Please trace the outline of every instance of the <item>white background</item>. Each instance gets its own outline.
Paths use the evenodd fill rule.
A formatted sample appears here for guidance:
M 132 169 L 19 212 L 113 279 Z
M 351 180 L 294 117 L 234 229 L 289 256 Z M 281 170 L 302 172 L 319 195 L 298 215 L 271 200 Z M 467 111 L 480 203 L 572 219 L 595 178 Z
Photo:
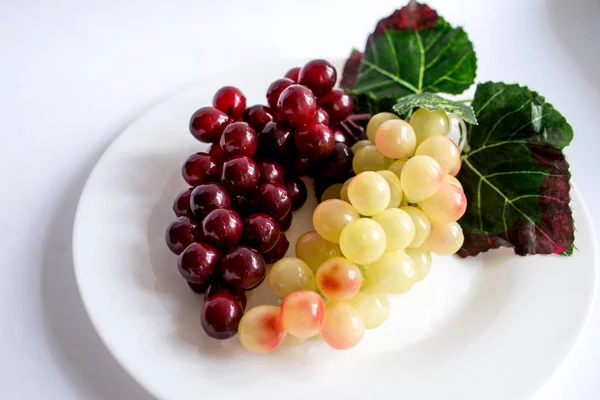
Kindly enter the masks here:
M 89 172 L 112 139 L 153 104 L 193 82 L 214 73 L 283 58 L 344 57 L 352 47 L 360 47 L 377 20 L 401 5 L 403 0 L 351 1 L 304 0 L 300 2 L 279 0 L 112 1 L 1 1 L 0 6 L 0 361 L 0 397 L 7 399 L 150 399 L 149 395 L 127 376 L 98 339 L 84 311 L 75 285 L 71 255 L 71 231 L 77 200 Z M 577 137 L 567 151 L 575 180 L 592 213 L 596 227 L 600 224 L 598 178 L 598 113 L 600 109 L 600 4 L 598 0 L 458 1 L 430 1 L 450 22 L 464 25 L 477 49 L 480 81 L 492 79 L 523 83 L 541 92 L 573 125 Z M 596 307 L 589 324 L 568 359 L 534 399 L 594 399 L 600 397 L 600 340 L 600 307 Z

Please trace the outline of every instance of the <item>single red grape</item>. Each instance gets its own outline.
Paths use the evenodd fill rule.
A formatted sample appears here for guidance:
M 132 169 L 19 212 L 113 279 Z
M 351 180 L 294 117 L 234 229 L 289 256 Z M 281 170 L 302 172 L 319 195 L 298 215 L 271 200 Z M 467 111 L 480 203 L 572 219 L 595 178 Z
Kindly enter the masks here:
M 246 99 L 242 92 L 237 88 L 230 86 L 225 86 L 217 91 L 213 98 L 213 106 L 219 110 L 225 113 L 234 120 L 240 117 L 246 108 Z
M 262 160 L 257 162 L 258 167 L 260 172 L 260 180 L 263 182 L 269 182 L 284 183 L 285 179 L 285 172 L 283 166 L 279 163 L 275 161 L 269 160 Z
M 260 176 L 258 167 L 254 160 L 246 156 L 240 156 L 236 156 L 228 160 L 223 164 L 221 176 L 221 183 L 231 195 L 236 195 L 250 193 L 258 184 Z
M 215 159 L 206 153 L 199 152 L 191 155 L 187 158 L 182 167 L 182 175 L 184 179 L 189 185 L 194 186 L 207 182 L 218 182 L 220 175 L 220 169 Z
M 191 244 L 179 255 L 178 262 L 178 268 L 181 275 L 186 281 L 197 284 L 204 284 L 208 283 L 218 269 L 219 263 L 222 256 L 215 248 L 205 243 L 200 242 L 196 242 Z
M 290 244 L 284 232 L 281 230 L 279 238 L 275 246 L 269 251 L 264 253 L 263 256 L 264 259 L 267 264 L 271 264 L 276 262 L 285 256 L 289 248 Z
M 192 218 L 193 216 L 190 205 L 190 199 L 193 188 L 189 188 L 181 192 L 176 198 L 173 203 L 173 210 L 177 217 L 182 216 Z
M 200 220 L 207 214 L 213 210 L 218 209 L 228 209 L 231 205 L 231 199 L 224 187 L 216 183 L 206 183 L 198 186 L 192 191 L 190 198 L 190 207 L 192 212 L 197 219 Z
M 299 78 L 300 67 L 296 67 L 291 69 L 285 74 L 285 78 L 286 78 L 290 79 L 296 83 L 298 82 Z
M 313 118 L 317 108 L 316 99 L 313 93 L 305 86 L 295 84 L 288 87 L 282 92 L 277 103 L 277 112 L 279 116 L 288 122 L 293 126 L 301 126 L 310 122 Z
M 266 106 L 262 105 L 254 105 L 246 110 L 243 115 L 243 120 L 246 122 L 258 133 L 262 132 L 268 122 L 275 121 L 275 115 L 274 111 L 270 108 Z
M 325 60 L 312 60 L 305 65 L 299 72 L 299 83 L 309 88 L 317 96 L 321 96 L 332 90 L 337 80 L 337 72 L 334 66 Z
M 234 288 L 223 280 L 221 276 L 217 279 L 214 279 L 213 281 L 207 289 L 205 289 L 204 301 L 206 301 L 222 292 L 226 292 L 234 296 L 242 306 L 243 309 L 245 309 L 247 304 L 247 297 L 243 289 L 238 289 Z
M 277 220 L 277 223 L 281 231 L 286 232 L 291 227 L 293 220 L 293 214 L 291 210 L 286 216 L 281 219 Z
M 291 198 L 285 186 L 278 183 L 266 182 L 261 184 L 260 184 L 253 194 L 251 200 L 251 205 L 254 211 L 268 214 L 277 219 L 283 218 L 292 208 Z
M 241 238 L 243 226 L 242 221 L 238 214 L 234 210 L 216 209 L 207 214 L 202 223 L 202 239 L 208 243 L 220 249 L 227 249 L 237 244 Z
M 219 144 L 223 152 L 224 157 L 227 159 L 237 155 L 244 155 L 252 158 L 255 155 L 258 143 L 258 138 L 253 128 L 248 124 L 244 122 L 234 122 L 225 128 L 221 136 Z
M 306 125 L 295 133 L 295 143 L 296 147 L 300 153 L 311 160 L 319 160 L 327 158 L 331 153 L 335 144 L 335 141 L 333 133 L 330 128 L 325 125 L 313 122 Z
M 192 243 L 199 240 L 200 234 L 198 230 L 198 225 L 192 219 L 185 217 L 178 217 L 170 223 L 166 231 L 165 238 L 168 247 L 173 253 L 178 255 L 182 253 L 186 247 L 187 247 Z
M 326 110 L 333 123 L 342 121 L 352 113 L 353 107 L 353 102 L 351 97 L 342 89 L 336 88 L 317 99 L 319 106 Z
M 277 110 L 277 106 L 279 98 L 282 92 L 288 87 L 295 84 L 295 81 L 287 78 L 283 78 L 275 81 L 270 85 L 267 91 L 266 98 L 267 96 L 267 101 L 269 105 L 272 110 Z
M 259 285 L 265 277 L 266 273 L 266 268 L 264 260 L 261 254 L 254 249 L 246 246 L 237 246 L 230 250 L 223 258 L 221 262 L 221 269 L 224 280 L 229 284 L 235 288 L 239 288 L 249 290 Z
M 213 107 L 203 107 L 198 110 L 192 115 L 189 126 L 190 131 L 195 138 L 200 141 L 206 143 L 211 143 L 218 140 L 226 126 L 231 122 L 229 116 Z
M 297 210 L 301 208 L 305 202 L 307 198 L 308 194 L 307 188 L 304 182 L 298 178 L 290 179 L 286 181 L 285 185 L 289 194 L 291 198 L 292 204 L 292 209 Z
M 271 158 L 283 159 L 287 157 L 294 147 L 293 140 L 293 135 L 289 127 L 280 122 L 278 123 L 273 121 L 268 123 L 260 134 L 258 139 L 259 141 L 259 154 L 264 157 Z
M 213 338 L 223 340 L 234 336 L 237 332 L 239 323 L 244 313 L 244 309 L 238 300 L 230 293 L 221 292 L 213 296 L 205 301 L 202 308 L 201 317 L 201 324 L 206 333 Z
M 349 146 L 343 143 L 335 143 L 334 149 L 329 157 L 319 162 L 317 167 L 321 174 L 328 177 L 337 178 L 346 178 L 352 169 L 353 154 Z
M 246 245 L 251 247 L 262 253 L 266 252 L 274 247 L 279 237 L 280 229 L 275 219 L 273 219 L 270 215 L 257 213 L 259 214 L 252 214 L 245 218 L 243 222 L 243 227 L 242 242 Z

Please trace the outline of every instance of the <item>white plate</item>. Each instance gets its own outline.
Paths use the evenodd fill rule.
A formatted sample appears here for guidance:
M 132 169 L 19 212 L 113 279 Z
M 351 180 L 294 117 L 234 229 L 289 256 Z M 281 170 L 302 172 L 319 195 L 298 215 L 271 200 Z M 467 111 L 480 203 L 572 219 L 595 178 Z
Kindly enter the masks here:
M 173 197 L 186 187 L 180 175 L 180 167 L 187 154 L 204 149 L 188 132 L 189 116 L 199 107 L 210 104 L 214 92 L 223 85 L 238 85 L 246 94 L 250 104 L 263 103 L 267 85 L 294 65 L 290 62 L 261 68 L 250 68 L 210 79 L 158 105 L 126 130 L 108 149 L 91 174 L 81 197 L 75 221 L 73 244 L 76 275 L 83 301 L 97 331 L 113 355 L 142 386 L 159 399 L 199 399 L 217 395 L 229 398 L 238 395 L 253 399 L 284 396 L 288 399 L 325 398 L 376 398 L 387 396 L 409 399 L 520 399 L 529 396 L 550 376 L 570 350 L 588 316 L 597 281 L 597 259 L 591 221 L 581 199 L 574 193 L 573 207 L 577 230 L 577 250 L 573 257 L 543 256 L 517 257 L 509 250 L 498 250 L 467 260 L 452 257 L 436 258 L 429 276 L 405 295 L 392 296 L 392 317 L 379 329 L 368 331 L 361 345 L 349 351 L 333 351 L 319 340 L 259 357 L 243 351 L 235 338 L 221 342 L 205 337 L 199 323 L 201 296 L 192 293 L 176 270 L 176 257 L 166 249 L 163 232 L 173 216 L 171 208 Z M 298 235 L 312 228 L 310 215 L 316 203 L 311 195 L 307 204 L 295 217 L 289 236 L 292 245 Z M 271 299 L 266 289 L 250 296 L 250 306 Z

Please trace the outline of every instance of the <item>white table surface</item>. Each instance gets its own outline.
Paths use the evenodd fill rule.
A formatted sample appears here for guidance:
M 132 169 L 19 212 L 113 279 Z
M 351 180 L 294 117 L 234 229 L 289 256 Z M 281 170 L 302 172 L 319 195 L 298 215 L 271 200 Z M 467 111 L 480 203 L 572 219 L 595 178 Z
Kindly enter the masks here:
M 0 399 L 117 399 L 138 400 L 151 398 L 122 370 L 97 337 L 82 306 L 74 279 L 71 252 L 72 225 L 78 197 L 93 166 L 111 141 L 150 106 L 187 85 L 213 73 L 282 58 L 344 57 L 352 47 L 360 47 L 377 19 L 402 5 L 402 0 L 353 1 L 304 0 L 300 2 L 280 0 L 75 1 L 0 0 L 0 232 Z M 565 115 L 575 128 L 576 138 L 567 151 L 576 183 L 591 211 L 596 226 L 600 225 L 598 174 L 599 138 L 597 122 L 600 102 L 600 3 L 596 0 L 549 0 L 461 1 L 442 0 L 430 2 L 452 23 L 464 24 L 478 51 L 480 80 L 490 79 L 524 83 L 539 91 Z M 596 309 L 570 356 L 534 399 L 599 399 L 600 340 L 600 306 Z

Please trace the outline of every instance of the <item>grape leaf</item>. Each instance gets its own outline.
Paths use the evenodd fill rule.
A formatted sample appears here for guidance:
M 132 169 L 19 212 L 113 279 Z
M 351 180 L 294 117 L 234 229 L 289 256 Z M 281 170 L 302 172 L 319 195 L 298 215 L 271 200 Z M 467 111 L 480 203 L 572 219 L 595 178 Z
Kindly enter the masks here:
M 425 92 L 423 93 L 408 95 L 400 98 L 392 108 L 398 115 L 402 116 L 406 114 L 416 107 L 425 109 L 430 111 L 441 110 L 452 114 L 462 119 L 466 122 L 472 124 L 477 124 L 477 120 L 471 106 L 463 103 L 454 101 L 444 98 L 432 93 Z
M 539 94 L 525 87 L 514 84 L 489 82 L 478 85 L 472 105 L 479 124 L 469 126 L 465 151 L 462 156 L 462 166 L 458 178 L 463 185 L 468 202 L 467 211 L 459 222 L 465 234 L 465 241 L 458 254 L 463 257 L 473 256 L 494 248 L 511 246 L 518 255 L 537 254 L 554 254 L 571 255 L 574 248 L 574 228 L 570 202 L 569 166 L 562 151 L 573 139 L 573 130 L 562 115 Z

